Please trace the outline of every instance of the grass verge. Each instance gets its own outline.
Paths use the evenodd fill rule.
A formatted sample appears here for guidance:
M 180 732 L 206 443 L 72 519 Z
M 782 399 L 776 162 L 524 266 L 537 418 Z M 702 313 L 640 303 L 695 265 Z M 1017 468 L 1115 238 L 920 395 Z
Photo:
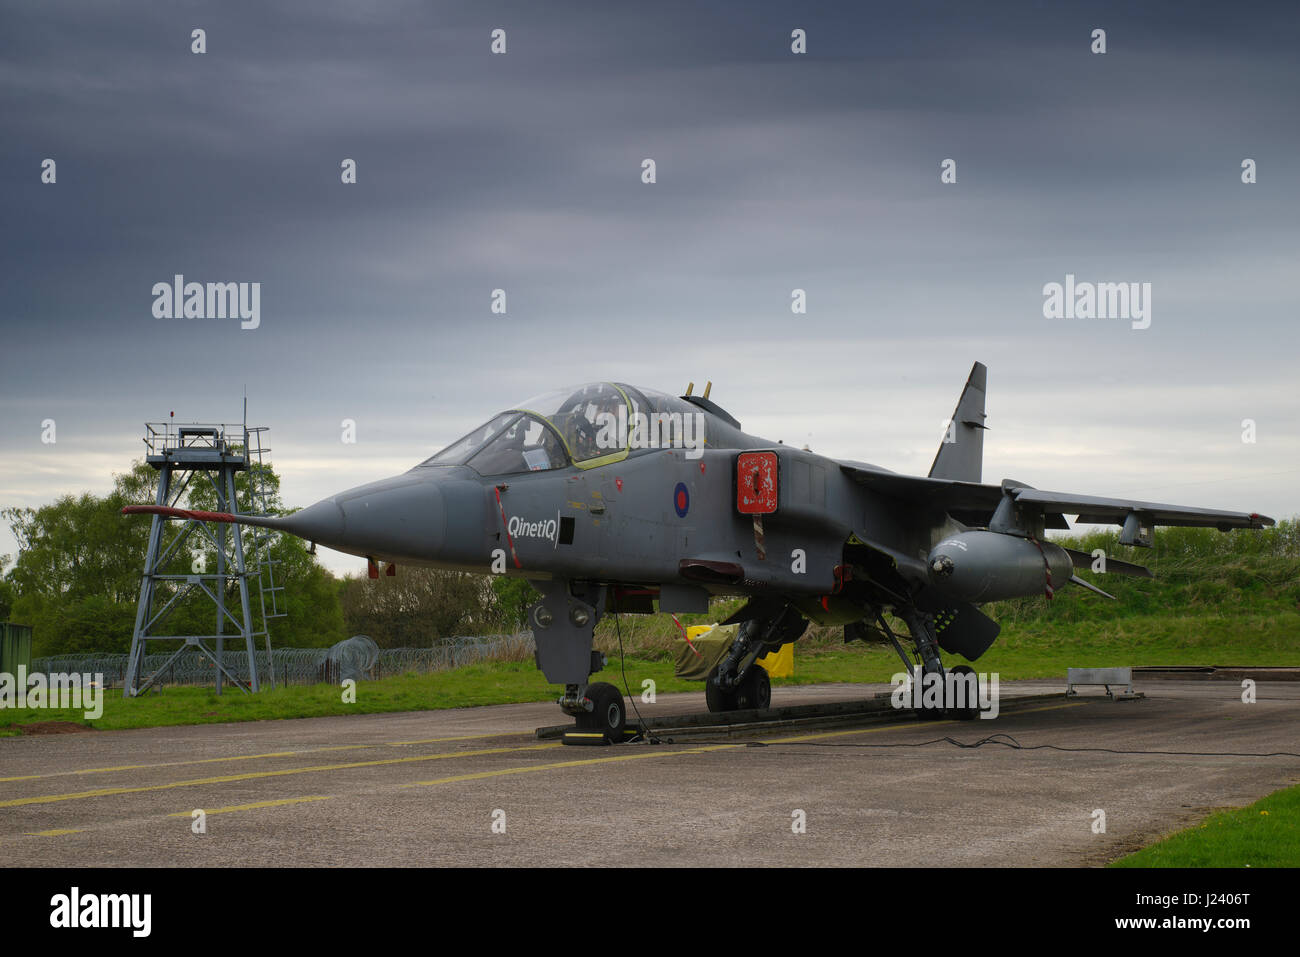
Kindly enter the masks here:
M 127 701 L 116 691 L 106 692 L 102 717 L 86 721 L 81 711 L 46 709 L 0 709 L 0 736 L 21 734 L 21 725 L 64 720 L 100 730 L 439 709 L 555 700 L 563 689 L 549 685 L 530 661 L 494 661 L 433 674 L 393 676 L 358 684 L 355 703 L 344 703 L 341 689 L 328 685 L 282 687 L 252 696 L 229 690 L 220 697 L 207 688 L 174 687 Z M 1300 614 L 1208 619 L 1201 617 L 1140 616 L 1105 624 L 1082 622 L 1011 627 L 976 665 L 980 671 L 995 672 L 1004 680 L 1063 677 L 1068 666 L 1159 665 L 1300 665 L 1300 643 L 1287 636 L 1300 634 Z M 892 651 L 884 646 L 836 643 L 826 636 L 809 636 L 813 640 L 796 645 L 796 676 L 773 681 L 775 686 L 849 682 L 887 682 L 902 666 Z M 625 660 L 628 687 L 638 697 L 651 679 L 657 693 L 704 690 L 701 683 L 675 678 L 671 660 L 653 648 L 629 652 Z M 598 678 L 624 687 L 617 656 Z
M 1228 868 L 1293 867 L 1300 866 L 1300 784 L 1274 793 L 1246 807 L 1216 812 L 1198 825 L 1170 836 L 1113 862 L 1107 866 L 1125 868 L 1190 867 L 1224 867 Z

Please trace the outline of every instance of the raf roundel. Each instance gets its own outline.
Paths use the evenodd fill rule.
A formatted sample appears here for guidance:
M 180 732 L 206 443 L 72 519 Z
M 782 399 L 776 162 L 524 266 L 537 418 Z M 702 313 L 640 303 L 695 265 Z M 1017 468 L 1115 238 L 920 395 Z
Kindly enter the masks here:
M 684 483 L 679 482 L 676 486 L 674 493 L 673 501 L 674 507 L 679 518 L 684 518 L 689 511 L 690 501 L 688 489 Z

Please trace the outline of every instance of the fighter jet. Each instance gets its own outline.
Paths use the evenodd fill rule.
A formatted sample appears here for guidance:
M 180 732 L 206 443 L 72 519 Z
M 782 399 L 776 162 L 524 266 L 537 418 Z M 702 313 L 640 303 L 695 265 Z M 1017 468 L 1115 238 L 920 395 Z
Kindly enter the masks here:
M 902 644 L 909 639 L 921 675 L 946 673 L 941 652 L 974 662 L 991 646 L 1001 627 L 977 607 L 995 600 L 1052 593 L 1070 583 L 1107 594 L 1073 574 L 1095 558 L 1046 540 L 1047 529 L 1069 529 L 1066 513 L 1084 524 L 1119 525 L 1121 544 L 1150 548 L 1154 525 L 1260 529 L 1275 522 L 1262 515 L 1039 490 L 1021 481 L 981 482 L 987 368 L 975 362 L 927 476 L 908 476 L 862 462 L 837 460 L 749 434 L 708 393 L 674 396 L 617 382 L 599 382 L 545 394 L 513 406 L 401 475 L 350 489 L 286 517 L 204 512 L 161 506 L 129 506 L 124 512 L 268 527 L 368 560 L 371 577 L 405 564 L 523 577 L 542 595 L 526 612 L 536 642 L 536 663 L 550 683 L 566 687 L 559 706 L 588 734 L 619 740 L 627 723 L 623 695 L 612 683 L 590 681 L 606 662 L 593 648 L 593 630 L 606 613 L 704 613 L 714 595 L 748 599 L 726 622 L 739 625 L 737 638 L 705 683 L 710 711 L 769 707 L 770 683 L 757 658 L 800 637 L 810 622 L 843 626 L 846 638 L 890 642 L 911 674 L 916 672 Z M 1110 558 L 1105 572 L 1151 577 L 1141 566 Z M 905 623 L 908 635 L 895 634 L 884 616 L 888 612 Z

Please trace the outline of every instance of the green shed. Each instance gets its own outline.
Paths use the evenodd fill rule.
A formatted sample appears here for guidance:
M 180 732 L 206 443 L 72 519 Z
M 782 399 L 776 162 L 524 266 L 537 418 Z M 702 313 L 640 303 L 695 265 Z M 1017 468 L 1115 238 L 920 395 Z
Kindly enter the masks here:
M 33 631 L 31 626 L 11 623 L 0 623 L 0 673 L 17 674 L 18 666 L 31 667 L 32 636 Z

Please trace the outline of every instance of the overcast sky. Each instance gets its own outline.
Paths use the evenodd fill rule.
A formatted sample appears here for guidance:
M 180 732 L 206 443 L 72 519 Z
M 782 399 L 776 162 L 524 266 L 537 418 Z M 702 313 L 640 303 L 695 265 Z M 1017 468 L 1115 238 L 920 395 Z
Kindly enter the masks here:
M 984 480 L 1010 477 L 1044 488 L 1294 516 L 1300 468 L 1297 278 L 1300 259 L 1300 14 L 1293 3 L 945 3 L 365 3 L 10 3 L 0 12 L 0 319 L 0 506 L 39 506 L 66 492 L 104 492 L 140 453 L 144 421 L 238 421 L 245 386 L 251 423 L 266 425 L 285 500 L 294 507 L 408 468 L 501 409 L 556 386 L 612 378 L 678 394 L 692 379 L 755 434 L 923 475 L 973 360 L 990 367 Z M 178 274 L 197 282 L 260 282 L 260 327 L 244 331 L 236 319 L 156 319 L 152 287 Z M 1044 286 L 1076 281 L 1151 283 L 1150 321 L 1044 318 Z M 321 549 L 328 568 L 357 573 L 363 561 Z M 791 313 L 793 289 L 806 290 L 807 314 Z M 357 161 L 357 183 L 341 183 L 343 160 Z M 806 30 L 807 53 L 791 52 L 793 29 Z M 191 53 L 193 29 L 206 30 L 206 53 Z M 489 310 L 496 288 L 506 290 L 506 315 Z M 1095 28 L 1106 30 L 1106 54 L 1091 53 Z M 956 161 L 956 183 L 940 182 L 943 160 Z M 1258 182 L 1242 184 L 1245 158 L 1255 160 Z M 0 530 L 0 555 L 17 551 L 7 527 Z M 44 159 L 55 159 L 56 183 L 41 182 Z M 644 159 L 656 161 L 656 183 L 641 182 Z M 343 419 L 356 421 L 356 444 L 343 443 Z M 42 443 L 43 420 L 56 421 L 56 443 Z M 496 29 L 505 30 L 506 54 L 489 50 Z M 1243 419 L 1255 421 L 1256 442 L 1242 442 Z

